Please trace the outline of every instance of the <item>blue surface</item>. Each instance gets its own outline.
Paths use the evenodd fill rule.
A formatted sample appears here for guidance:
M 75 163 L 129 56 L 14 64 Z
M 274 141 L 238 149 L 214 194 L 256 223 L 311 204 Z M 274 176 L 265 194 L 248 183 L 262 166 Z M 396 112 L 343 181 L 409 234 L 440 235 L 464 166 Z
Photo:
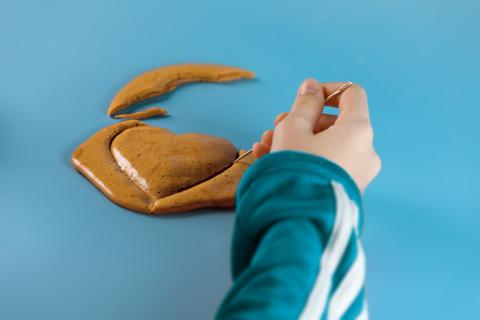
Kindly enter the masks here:
M 205 209 L 201 214 L 167 218 L 148 217 L 130 212 L 111 203 L 68 164 L 73 149 L 98 129 L 115 122 L 106 116 L 106 109 L 115 92 L 137 73 L 162 65 L 185 62 L 212 62 L 242 66 L 256 71 L 259 80 L 232 84 L 197 84 L 179 89 L 160 103 L 172 113 L 170 118 L 147 121 L 153 125 L 164 126 L 178 132 L 203 132 L 228 138 L 240 147 L 247 148 L 270 126 L 275 115 L 289 108 L 301 79 L 313 76 L 322 81 L 352 80 L 367 87 L 376 134 L 376 146 L 383 160 L 383 171 L 365 195 L 366 223 L 364 236 L 368 259 L 368 297 L 372 319 L 472 319 L 480 302 L 480 241 L 479 168 L 480 157 L 478 120 L 480 116 L 478 97 L 480 4 L 473 1 L 228 1 L 81 1 L 3 1 L 0 10 L 0 268 L 0 319 L 209 319 L 230 284 L 228 256 L 233 213 Z

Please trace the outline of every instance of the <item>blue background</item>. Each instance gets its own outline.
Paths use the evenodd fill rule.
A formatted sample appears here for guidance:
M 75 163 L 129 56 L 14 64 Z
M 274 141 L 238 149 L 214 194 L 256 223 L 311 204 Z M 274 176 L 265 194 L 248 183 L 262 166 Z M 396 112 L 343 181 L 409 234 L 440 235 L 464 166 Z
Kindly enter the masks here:
M 383 172 L 365 193 L 366 222 L 364 237 L 368 258 L 368 297 L 372 319 L 453 319 L 472 318 L 480 304 L 480 241 L 479 168 L 479 55 L 480 7 L 477 1 L 371 1 L 187 1 L 8 1 L 2 0 L 0 13 L 0 319 L 209 319 L 230 285 L 228 254 L 234 211 L 204 210 L 198 214 L 166 218 L 145 216 L 130 212 L 111 203 L 71 167 L 68 160 L 73 149 L 100 128 L 116 122 L 106 116 L 107 106 L 118 89 L 138 73 L 162 65 L 186 62 L 206 62 L 238 65 L 255 71 L 259 79 L 231 84 L 197 84 L 185 86 L 159 103 L 173 114 L 170 118 L 146 120 L 149 124 L 167 127 L 179 133 L 192 131 L 218 135 L 232 140 L 238 147 L 248 148 L 272 122 L 277 113 L 288 110 L 301 79 L 314 76 L 321 81 L 353 80 L 367 87 L 377 146 L 383 161 Z

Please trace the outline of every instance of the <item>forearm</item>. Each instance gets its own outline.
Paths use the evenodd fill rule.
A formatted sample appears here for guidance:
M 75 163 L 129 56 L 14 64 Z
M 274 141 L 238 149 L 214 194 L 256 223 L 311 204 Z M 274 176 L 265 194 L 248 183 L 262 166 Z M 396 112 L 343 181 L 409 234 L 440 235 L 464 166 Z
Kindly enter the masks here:
M 247 173 L 240 185 L 237 197 L 238 214 L 235 224 L 232 252 L 232 269 L 234 283 L 217 314 L 218 319 L 253 318 L 292 319 L 313 317 L 318 319 L 328 311 L 333 318 L 360 313 L 363 303 L 364 260 L 358 237 L 360 194 L 350 177 L 336 165 L 322 158 L 294 152 L 278 152 L 258 161 Z

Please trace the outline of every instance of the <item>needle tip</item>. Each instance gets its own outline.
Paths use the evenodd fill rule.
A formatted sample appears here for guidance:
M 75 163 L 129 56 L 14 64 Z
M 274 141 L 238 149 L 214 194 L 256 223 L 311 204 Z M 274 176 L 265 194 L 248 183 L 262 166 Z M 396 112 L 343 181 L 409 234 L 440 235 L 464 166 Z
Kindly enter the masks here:
M 253 152 L 253 149 L 251 149 L 249 150 L 242 155 L 238 157 L 234 160 L 232 164 L 234 164 L 238 162 Z

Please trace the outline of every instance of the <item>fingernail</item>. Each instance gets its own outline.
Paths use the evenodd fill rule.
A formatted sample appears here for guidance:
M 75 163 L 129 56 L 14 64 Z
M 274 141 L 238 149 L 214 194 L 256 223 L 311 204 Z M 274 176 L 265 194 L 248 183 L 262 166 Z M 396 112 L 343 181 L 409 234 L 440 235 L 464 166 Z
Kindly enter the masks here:
M 298 91 L 298 95 L 300 96 L 309 95 L 313 95 L 317 94 L 319 87 L 317 81 L 313 79 L 308 79 L 303 82 Z

